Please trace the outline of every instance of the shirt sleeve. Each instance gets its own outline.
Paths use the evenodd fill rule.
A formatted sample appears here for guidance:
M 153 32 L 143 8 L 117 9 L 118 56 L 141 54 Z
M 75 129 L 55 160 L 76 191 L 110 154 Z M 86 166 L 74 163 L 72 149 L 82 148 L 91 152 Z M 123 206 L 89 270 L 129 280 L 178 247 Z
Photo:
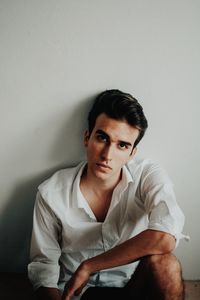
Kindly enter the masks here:
M 58 288 L 57 284 L 58 282 L 60 269 L 59 266 L 59 259 L 61 252 L 59 243 L 60 235 L 60 225 L 58 220 L 55 215 L 51 209 L 38 192 L 36 198 L 34 210 L 33 221 L 33 229 L 32 233 L 31 246 L 30 257 L 31 261 L 28 267 L 28 274 L 29 278 L 32 283 L 35 290 L 42 286 L 45 287 L 53 287 Z
M 158 166 L 152 166 L 145 176 L 142 185 L 142 191 L 144 202 L 144 206 L 146 211 L 148 215 L 149 222 L 148 229 L 157 230 L 169 233 L 175 237 L 177 246 L 181 238 L 186 238 L 188 237 L 182 234 L 185 218 L 180 208 L 177 203 L 173 187 L 173 185 L 166 172 Z

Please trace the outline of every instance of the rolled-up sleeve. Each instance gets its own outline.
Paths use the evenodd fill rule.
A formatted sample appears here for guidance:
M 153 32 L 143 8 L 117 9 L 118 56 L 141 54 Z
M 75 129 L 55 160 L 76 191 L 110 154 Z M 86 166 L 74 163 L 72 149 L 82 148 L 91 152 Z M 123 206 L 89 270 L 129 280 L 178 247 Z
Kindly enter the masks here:
M 31 243 L 30 259 L 31 261 L 28 267 L 28 274 L 29 278 L 33 285 L 34 289 L 37 289 L 42 286 L 45 287 L 53 287 L 58 288 L 57 284 L 58 282 L 60 270 L 59 263 L 59 258 L 61 253 L 60 246 L 59 242 L 60 238 L 61 227 L 59 221 L 54 213 L 38 192 L 36 198 L 34 210 L 33 221 L 33 227 Z
M 154 167 L 151 171 L 146 177 L 143 184 L 144 198 L 144 205 L 148 215 L 149 221 L 148 228 L 153 230 L 157 230 L 169 233 L 175 237 L 177 246 L 181 238 L 188 238 L 182 232 L 185 220 L 184 215 L 177 203 L 172 183 L 165 171 L 158 167 Z

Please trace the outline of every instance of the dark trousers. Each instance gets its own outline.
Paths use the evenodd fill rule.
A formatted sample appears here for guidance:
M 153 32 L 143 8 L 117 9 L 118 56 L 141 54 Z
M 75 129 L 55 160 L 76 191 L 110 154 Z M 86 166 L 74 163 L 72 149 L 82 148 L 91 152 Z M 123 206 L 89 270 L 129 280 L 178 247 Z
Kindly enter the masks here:
M 128 292 L 127 292 L 126 288 L 107 287 L 90 287 L 92 288 L 88 288 L 83 295 L 82 294 L 81 300 L 108 300 L 106 299 L 111 300 L 120 299 L 120 300 L 124 299 L 128 300 L 129 298 Z

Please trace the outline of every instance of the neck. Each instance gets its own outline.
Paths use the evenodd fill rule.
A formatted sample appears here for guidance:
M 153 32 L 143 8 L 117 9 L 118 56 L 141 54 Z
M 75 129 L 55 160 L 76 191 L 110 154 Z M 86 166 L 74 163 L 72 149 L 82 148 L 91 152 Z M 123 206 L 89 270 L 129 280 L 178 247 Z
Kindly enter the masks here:
M 81 178 L 81 183 L 84 185 L 88 186 L 93 190 L 100 193 L 112 193 L 115 188 L 118 184 L 121 179 L 121 171 L 117 178 L 110 178 L 110 180 L 104 180 L 104 181 L 100 179 L 95 177 L 91 174 L 86 166 Z

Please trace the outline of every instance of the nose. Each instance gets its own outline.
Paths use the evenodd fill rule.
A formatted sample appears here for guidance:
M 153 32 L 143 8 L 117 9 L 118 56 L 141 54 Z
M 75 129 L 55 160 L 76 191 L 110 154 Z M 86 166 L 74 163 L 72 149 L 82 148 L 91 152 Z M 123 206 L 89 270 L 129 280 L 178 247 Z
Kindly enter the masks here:
M 106 161 L 108 163 L 110 161 L 112 161 L 113 155 L 114 154 L 113 151 L 113 146 L 111 145 L 106 145 L 103 150 L 101 154 L 101 159 Z

